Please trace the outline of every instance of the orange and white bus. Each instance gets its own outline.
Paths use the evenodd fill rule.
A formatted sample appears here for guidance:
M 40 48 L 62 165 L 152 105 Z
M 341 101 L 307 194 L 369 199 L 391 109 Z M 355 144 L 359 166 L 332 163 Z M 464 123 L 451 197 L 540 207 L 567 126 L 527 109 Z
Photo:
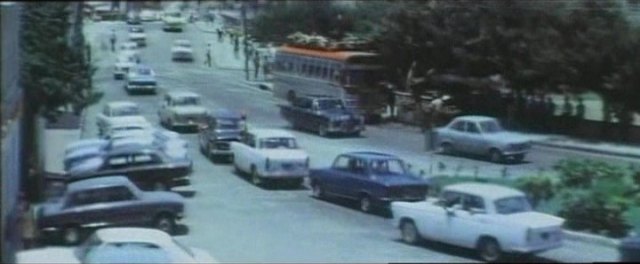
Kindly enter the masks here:
M 300 95 L 325 95 L 334 96 L 342 99 L 346 107 L 356 110 L 364 114 L 368 118 L 377 117 L 385 111 L 386 99 L 384 88 L 380 83 L 385 80 L 385 71 L 378 54 L 370 52 L 325 49 L 302 46 L 284 45 L 276 51 L 275 60 L 273 64 L 273 92 L 275 96 L 284 99 L 290 100 Z

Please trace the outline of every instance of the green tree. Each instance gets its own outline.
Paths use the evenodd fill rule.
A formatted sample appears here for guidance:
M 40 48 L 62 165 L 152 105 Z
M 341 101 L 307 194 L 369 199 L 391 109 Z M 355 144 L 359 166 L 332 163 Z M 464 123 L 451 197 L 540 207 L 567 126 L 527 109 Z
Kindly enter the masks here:
M 555 196 L 555 185 L 550 177 L 545 175 L 537 175 L 539 176 L 534 176 L 519 178 L 516 183 L 517 188 L 524 191 L 529 197 L 534 208 L 537 208 L 540 202 L 549 200 Z

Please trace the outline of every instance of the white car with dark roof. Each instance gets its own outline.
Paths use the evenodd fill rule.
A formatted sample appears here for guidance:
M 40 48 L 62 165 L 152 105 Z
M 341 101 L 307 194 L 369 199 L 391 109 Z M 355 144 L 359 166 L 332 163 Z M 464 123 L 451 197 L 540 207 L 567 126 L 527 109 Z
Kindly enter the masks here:
M 290 133 L 286 131 L 277 129 L 249 129 L 243 134 L 240 142 L 231 142 L 230 144 L 234 166 L 237 171 L 250 174 L 252 183 L 256 185 L 260 185 L 269 180 L 274 181 L 285 181 L 297 185 L 302 184 L 304 178 L 309 176 L 309 168 L 310 162 L 309 155 L 299 147 L 296 138 Z
M 476 249 L 483 260 L 488 261 L 496 261 L 502 258 L 505 253 L 531 254 L 561 247 L 563 243 L 563 232 L 562 227 L 564 219 L 551 215 L 533 211 L 524 193 L 515 189 L 499 185 L 479 183 L 460 183 L 446 186 L 441 192 L 439 198 L 430 198 L 422 202 L 392 202 L 391 206 L 394 226 L 400 229 L 402 240 L 407 243 L 414 244 L 423 239 L 437 241 L 462 247 Z

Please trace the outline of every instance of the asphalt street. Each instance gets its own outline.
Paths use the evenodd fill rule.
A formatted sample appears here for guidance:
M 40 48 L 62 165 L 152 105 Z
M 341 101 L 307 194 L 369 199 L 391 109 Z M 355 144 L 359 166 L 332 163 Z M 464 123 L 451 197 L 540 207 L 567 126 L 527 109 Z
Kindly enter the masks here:
M 231 165 L 212 163 L 198 152 L 196 133 L 182 135 L 191 143 L 190 153 L 195 161 L 192 182 L 196 195 L 188 200 L 186 217 L 183 222 L 189 230 L 178 238 L 193 246 L 205 249 L 222 262 L 471 262 L 477 261 L 472 251 L 436 244 L 410 246 L 400 242 L 399 232 L 391 226 L 390 219 L 380 215 L 372 215 L 359 212 L 350 203 L 342 201 L 322 201 L 311 198 L 308 189 L 265 189 L 254 186 L 234 172 Z M 311 133 L 293 131 L 279 115 L 277 104 L 285 102 L 275 98 L 267 91 L 260 90 L 244 82 L 244 71 L 209 68 L 203 62 L 206 43 L 215 39 L 215 35 L 201 32 L 190 24 L 183 33 L 164 33 L 159 22 L 144 23 L 148 46 L 141 50 L 142 62 L 155 70 L 160 88 L 157 95 L 127 95 L 123 88 L 123 81 L 114 80 L 112 74 L 116 54 L 100 48 L 100 42 L 107 43 L 109 31 L 116 28 L 119 43 L 126 38 L 127 25 L 122 22 L 86 23 L 85 33 L 96 49 L 93 53 L 98 70 L 94 78 L 94 85 L 106 94 L 100 103 L 90 107 L 86 114 L 85 138 L 98 136 L 94 118 L 104 103 L 119 100 L 130 100 L 139 104 L 144 114 L 151 123 L 158 124 L 157 108 L 164 91 L 188 90 L 201 94 L 206 107 L 212 109 L 223 107 L 246 112 L 250 126 L 283 128 L 292 132 L 311 157 L 311 167 L 327 167 L 336 155 L 342 152 L 360 150 L 378 150 L 395 154 L 416 165 L 430 161 L 440 161 L 452 166 L 477 167 L 491 175 L 504 167 L 477 159 L 427 154 L 424 150 L 424 142 L 417 129 L 389 125 L 369 126 L 360 138 L 323 138 Z M 526 162 L 507 166 L 511 174 L 516 176 L 536 173 L 540 169 L 547 170 L 561 158 L 594 158 L 614 163 L 627 163 L 633 160 L 579 152 L 537 147 L 527 156 Z M 177 39 L 187 39 L 192 41 L 196 59 L 194 63 L 173 63 L 170 58 L 171 43 Z M 555 256 L 563 261 L 580 261 L 567 256 L 586 254 L 569 246 L 542 254 L 542 256 Z M 214 47 L 231 44 L 214 42 Z

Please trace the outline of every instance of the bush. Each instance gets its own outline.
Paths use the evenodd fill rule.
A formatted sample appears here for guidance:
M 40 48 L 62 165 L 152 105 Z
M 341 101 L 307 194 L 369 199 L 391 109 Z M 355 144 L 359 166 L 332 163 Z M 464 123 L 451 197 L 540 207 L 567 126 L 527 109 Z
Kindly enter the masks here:
M 526 193 L 530 199 L 532 205 L 535 209 L 541 201 L 546 201 L 554 197 L 555 193 L 555 186 L 552 180 L 549 176 L 543 175 L 534 176 L 519 178 L 516 182 L 516 187 Z
M 562 204 L 562 208 L 558 214 L 566 220 L 565 225 L 570 229 L 581 231 L 586 230 L 598 234 L 602 234 L 614 237 L 625 237 L 631 226 L 627 224 L 623 216 L 628 207 L 622 203 L 613 203 L 605 200 L 602 196 L 595 192 L 575 192 L 570 195 L 566 195 Z
M 578 161 L 580 160 L 567 159 L 569 160 L 563 160 L 559 162 L 553 167 L 560 173 L 560 183 L 563 187 L 576 188 L 591 188 L 596 180 L 604 178 L 618 180 L 624 178 L 626 174 L 624 169 L 621 167 L 608 164 L 600 161 L 586 160 Z

